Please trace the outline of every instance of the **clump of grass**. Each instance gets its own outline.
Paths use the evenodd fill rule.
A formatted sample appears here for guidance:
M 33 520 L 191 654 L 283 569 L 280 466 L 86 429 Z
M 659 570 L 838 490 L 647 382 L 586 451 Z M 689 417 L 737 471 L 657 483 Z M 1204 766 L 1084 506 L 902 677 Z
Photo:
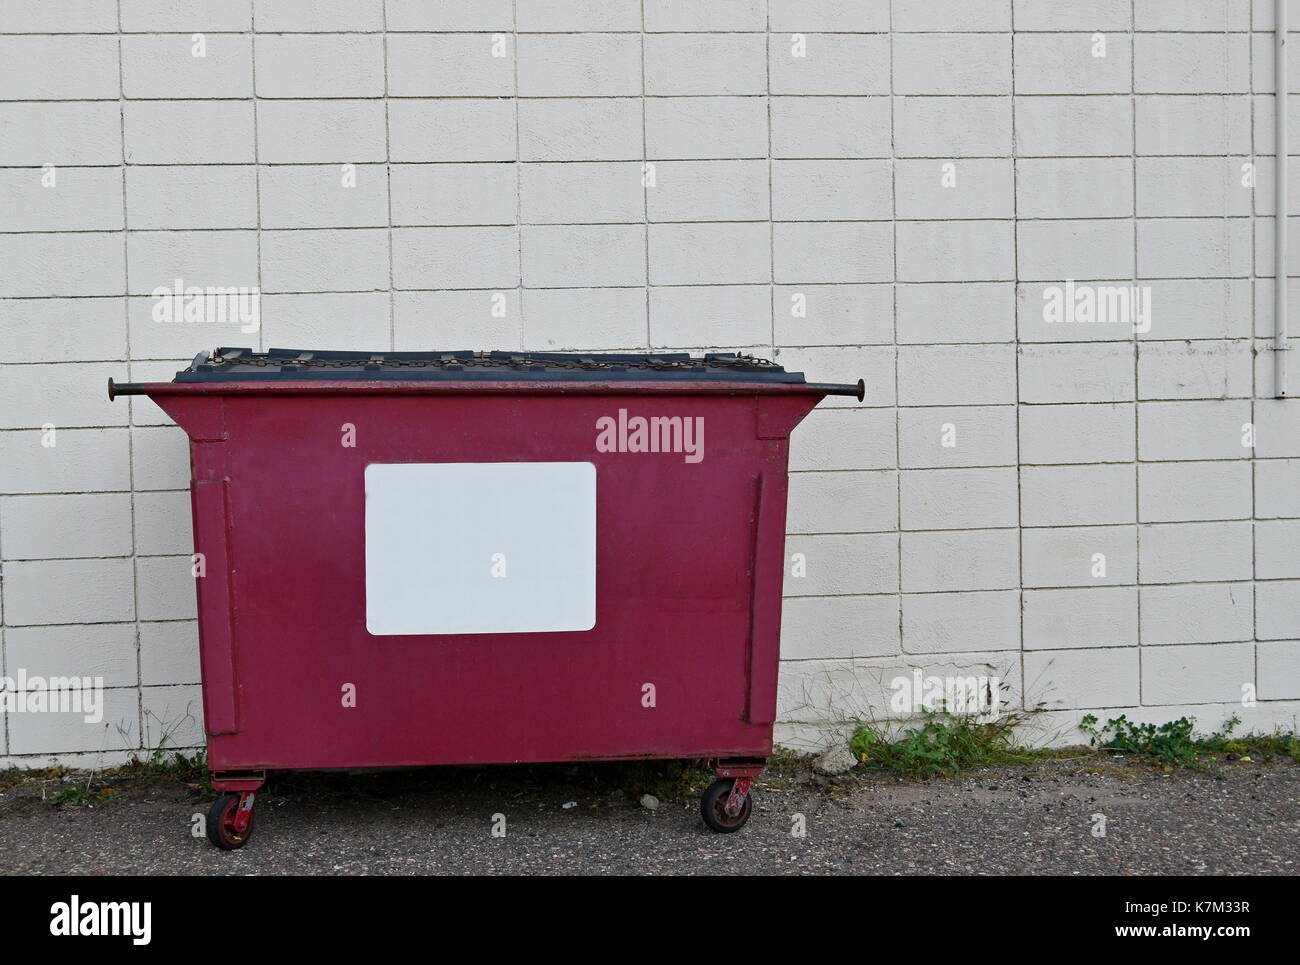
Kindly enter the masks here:
M 194 797 L 215 796 L 203 749 L 191 754 L 168 747 L 166 738 L 143 757 L 136 755 L 121 766 L 85 771 L 70 770 L 60 766 L 33 769 L 11 768 L 0 771 L 0 793 L 19 788 L 31 788 L 39 791 L 40 800 L 57 805 L 93 805 L 106 801 L 124 789 L 171 781 L 184 782 Z
M 55 767 L 29 772 L 22 784 L 39 786 L 41 799 L 52 804 L 93 805 L 106 800 L 117 792 L 117 788 L 106 785 L 101 779 L 96 786 L 97 773 L 93 770 L 84 776 L 55 765 Z M 47 794 L 47 786 L 50 782 L 58 786 Z
M 107 799 L 116 793 L 116 788 L 105 786 L 93 788 L 78 783 L 53 792 L 45 799 L 51 803 L 56 804 L 87 805 L 92 806 Z
M 210 779 L 205 750 L 199 750 L 190 755 L 168 747 L 165 739 L 145 757 L 134 756 L 124 765 L 110 772 L 125 777 L 145 780 L 161 778 L 176 778 L 189 783 L 203 783 Z
M 896 738 L 883 726 L 873 722 L 859 724 L 850 740 L 850 750 L 866 767 L 894 770 L 908 776 L 926 778 L 952 774 L 963 769 L 1006 766 L 1027 763 L 1048 756 L 1048 752 L 1019 746 L 1015 739 L 1015 729 L 1025 721 L 1022 714 L 1006 714 L 989 720 L 967 715 L 955 715 L 942 708 L 926 711 L 918 726 L 908 727 Z
M 1080 729 L 1089 736 L 1091 746 L 1101 749 L 1150 758 L 1162 764 L 1204 770 L 1206 761 L 1217 761 L 1220 754 L 1230 759 L 1270 760 L 1274 757 L 1288 757 L 1300 764 L 1300 740 L 1294 732 L 1279 732 L 1269 735 L 1254 734 L 1236 736 L 1235 731 L 1242 721 L 1234 714 L 1219 730 L 1206 734 L 1196 734 L 1194 718 L 1185 717 L 1159 724 L 1132 722 L 1125 715 L 1109 720 L 1100 728 L 1097 716 L 1090 714 L 1081 719 Z

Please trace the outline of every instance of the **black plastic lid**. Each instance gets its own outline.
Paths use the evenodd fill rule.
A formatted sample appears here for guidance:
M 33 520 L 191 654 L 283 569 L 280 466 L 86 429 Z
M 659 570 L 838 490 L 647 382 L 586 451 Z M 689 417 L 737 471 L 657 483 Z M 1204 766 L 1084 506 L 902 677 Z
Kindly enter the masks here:
M 392 380 L 398 381 L 710 381 L 805 383 L 804 373 L 790 372 L 767 360 L 730 353 L 709 353 L 697 358 L 687 354 L 615 354 L 480 352 L 361 352 L 273 349 L 259 354 L 250 349 L 228 347 L 198 354 L 188 368 L 176 374 L 175 382 Z

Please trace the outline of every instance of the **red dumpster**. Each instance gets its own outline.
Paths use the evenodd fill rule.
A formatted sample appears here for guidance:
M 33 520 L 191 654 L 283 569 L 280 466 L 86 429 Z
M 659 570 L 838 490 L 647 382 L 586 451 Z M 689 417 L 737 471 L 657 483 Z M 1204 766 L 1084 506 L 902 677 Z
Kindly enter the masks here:
M 825 394 L 862 396 L 862 385 L 813 384 L 773 363 L 741 356 L 310 352 L 225 348 L 200 355 L 170 383 L 109 384 L 109 395 L 148 394 L 189 434 L 205 730 L 214 787 L 223 792 L 208 818 L 208 836 L 223 849 L 241 846 L 252 834 L 255 794 L 271 770 L 660 758 L 705 760 L 719 777 L 702 802 L 703 819 L 716 831 L 735 831 L 749 819 L 750 783 L 771 751 L 776 702 L 789 434 Z

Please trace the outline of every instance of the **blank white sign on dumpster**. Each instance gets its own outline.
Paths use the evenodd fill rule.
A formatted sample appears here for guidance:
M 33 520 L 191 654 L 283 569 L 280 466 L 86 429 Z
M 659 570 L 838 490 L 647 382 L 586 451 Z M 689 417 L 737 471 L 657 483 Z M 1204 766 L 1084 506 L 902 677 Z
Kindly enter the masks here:
M 367 630 L 374 635 L 414 635 L 586 631 L 595 626 L 595 466 L 588 462 L 522 463 L 456 463 L 370 464 L 365 469 L 365 569 Z

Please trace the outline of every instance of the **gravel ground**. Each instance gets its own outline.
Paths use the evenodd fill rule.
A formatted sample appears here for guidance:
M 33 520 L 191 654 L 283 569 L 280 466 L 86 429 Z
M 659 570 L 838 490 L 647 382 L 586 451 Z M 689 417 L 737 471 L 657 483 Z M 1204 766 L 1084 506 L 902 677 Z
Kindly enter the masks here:
M 190 833 L 194 815 L 207 808 L 175 777 L 122 788 L 97 805 L 50 804 L 35 783 L 11 787 L 0 795 L 0 874 L 736 874 L 1050 874 L 1203 875 L 1300 873 L 1300 767 L 1289 761 L 1226 764 L 1217 776 L 1104 758 L 1085 762 L 1060 761 L 920 783 L 877 772 L 826 780 L 788 763 L 759 781 L 751 824 L 735 835 L 707 832 L 699 819 L 696 792 L 677 789 L 654 811 L 637 803 L 646 780 L 622 765 L 432 769 L 421 772 L 282 776 L 258 799 L 256 834 L 243 850 L 221 853 Z M 492 815 L 506 815 L 507 836 L 492 837 Z M 806 836 L 791 834 L 797 815 L 804 815 Z M 1095 837 L 1096 815 L 1105 816 L 1105 837 Z

